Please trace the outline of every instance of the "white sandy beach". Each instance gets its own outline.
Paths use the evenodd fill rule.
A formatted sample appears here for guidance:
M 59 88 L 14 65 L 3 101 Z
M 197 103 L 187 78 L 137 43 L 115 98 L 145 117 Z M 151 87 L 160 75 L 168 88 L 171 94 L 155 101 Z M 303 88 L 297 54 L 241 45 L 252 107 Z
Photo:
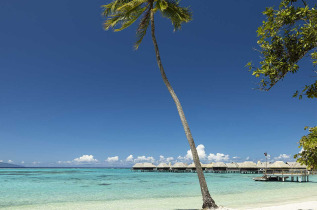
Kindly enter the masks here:
M 14 206 L 1 209 L 6 210 L 66 210 L 103 210 L 107 209 L 120 210 L 132 210 L 136 209 L 149 210 L 162 210 L 166 209 L 181 210 L 199 210 L 198 206 L 201 205 L 196 202 L 193 203 L 191 199 L 185 199 L 166 198 L 162 199 L 135 200 L 133 200 L 116 202 L 118 201 L 102 202 L 92 202 L 54 203 L 38 205 Z M 224 207 L 218 208 L 221 210 L 240 210 L 244 209 L 249 210 L 317 210 L 317 201 L 306 201 L 304 202 L 297 202 L 285 204 L 275 204 L 271 205 L 267 204 L 261 207 L 256 207 L 228 208 Z
M 249 209 L 252 210 L 317 210 L 317 201 L 306 201 L 308 202 L 303 202 L 287 204 L 272 206 L 256 208 Z

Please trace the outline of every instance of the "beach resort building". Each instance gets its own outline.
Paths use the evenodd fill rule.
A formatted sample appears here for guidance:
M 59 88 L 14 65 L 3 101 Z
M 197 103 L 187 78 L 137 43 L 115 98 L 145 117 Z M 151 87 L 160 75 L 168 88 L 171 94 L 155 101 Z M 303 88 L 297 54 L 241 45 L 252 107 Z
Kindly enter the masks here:
M 226 163 L 227 168 L 226 169 L 227 173 L 240 173 L 240 169 L 238 167 L 237 163 L 231 162 L 233 163 Z
M 171 166 L 169 163 L 169 165 L 166 163 L 160 163 L 157 167 L 157 171 L 162 172 L 168 172 L 170 170 Z
M 186 171 L 191 172 L 195 172 L 196 171 L 196 167 L 194 163 L 190 163 L 192 164 L 188 165 Z
M 221 173 L 225 173 L 227 168 L 226 164 L 222 162 L 213 162 L 209 164 L 207 164 L 206 172 Z
M 155 170 L 156 168 L 156 166 L 154 164 L 150 163 L 137 163 L 133 166 L 133 170 L 135 171 L 150 172 Z
M 242 163 L 237 163 L 238 165 L 239 170 L 240 168 L 240 173 L 247 174 L 254 173 L 258 173 L 258 169 L 257 164 L 251 161 L 246 161 Z
M 291 179 L 302 180 L 309 180 L 305 177 L 308 173 L 306 166 L 295 162 L 289 162 L 277 161 L 273 163 L 267 163 L 258 161 L 257 163 L 250 161 L 244 161 L 246 162 L 238 163 L 233 162 L 231 163 L 218 162 L 214 162 L 207 164 L 201 163 L 202 169 L 207 173 L 234 173 L 251 174 L 262 173 L 268 175 L 272 177 L 279 177 L 280 174 L 284 181 L 285 174 L 288 174 Z M 165 163 L 161 163 L 156 166 L 152 163 L 137 163 L 133 166 L 132 170 L 136 171 L 147 172 L 153 171 L 162 172 L 196 172 L 196 167 L 194 163 L 188 164 L 181 162 L 177 162 L 173 165 Z
M 176 172 L 186 172 L 187 166 L 187 164 L 181 162 L 177 162 L 171 167 L 171 171 Z

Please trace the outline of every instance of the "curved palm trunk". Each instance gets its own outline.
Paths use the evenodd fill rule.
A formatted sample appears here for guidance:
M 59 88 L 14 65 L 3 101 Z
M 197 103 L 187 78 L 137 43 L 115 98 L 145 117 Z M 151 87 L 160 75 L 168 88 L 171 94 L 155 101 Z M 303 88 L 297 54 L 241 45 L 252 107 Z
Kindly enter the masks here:
M 151 23 L 151 33 L 154 46 L 156 55 L 157 62 L 164 82 L 174 101 L 176 105 L 181 121 L 185 131 L 185 133 L 189 143 L 196 169 L 199 180 L 202 195 L 203 199 L 203 204 L 202 209 L 209 208 L 213 208 L 215 209 L 219 207 L 216 205 L 214 200 L 212 199 L 208 190 L 207 184 L 205 178 L 200 162 L 196 147 L 186 119 L 180 102 L 171 85 L 168 80 L 163 67 L 160 56 L 158 46 L 155 35 L 154 14 L 152 10 L 151 13 L 151 17 L 150 15 Z

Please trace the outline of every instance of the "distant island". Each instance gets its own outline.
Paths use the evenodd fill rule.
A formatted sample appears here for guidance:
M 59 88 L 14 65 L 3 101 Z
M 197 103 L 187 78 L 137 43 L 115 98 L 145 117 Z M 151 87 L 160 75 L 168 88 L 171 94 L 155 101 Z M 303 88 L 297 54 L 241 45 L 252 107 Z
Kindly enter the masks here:
M 0 168 L 22 168 L 23 166 L 12 164 L 8 163 L 0 162 Z

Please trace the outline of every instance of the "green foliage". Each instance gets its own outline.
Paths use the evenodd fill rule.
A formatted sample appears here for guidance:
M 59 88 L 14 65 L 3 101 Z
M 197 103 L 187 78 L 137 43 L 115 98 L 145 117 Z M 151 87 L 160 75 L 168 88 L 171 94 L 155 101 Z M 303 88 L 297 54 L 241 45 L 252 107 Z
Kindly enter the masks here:
M 302 148 L 302 151 L 298 154 L 294 155 L 294 158 L 297 158 L 297 162 L 304 164 L 305 164 L 310 168 L 317 169 L 317 126 L 315 127 L 310 127 L 312 128 L 305 127 L 305 131 L 308 128 L 310 133 L 307 135 L 302 137 L 300 141 L 299 142 L 299 148 Z
M 298 62 L 306 55 L 310 55 L 312 59 L 313 64 L 317 66 L 317 53 L 316 49 L 317 45 L 317 6 L 310 7 L 305 1 L 297 2 L 297 0 L 282 0 L 279 9 L 267 8 L 263 13 L 266 17 L 266 21 L 263 21 L 263 25 L 258 28 L 257 32 L 259 39 L 257 43 L 259 44 L 261 56 L 260 67 L 254 67 L 250 61 L 248 64 L 249 70 L 257 77 L 261 77 L 260 86 L 262 90 L 268 90 L 272 87 L 279 81 L 283 79 L 287 73 L 296 73 L 299 69 Z M 303 94 L 310 98 L 317 98 L 317 79 L 316 82 L 310 85 L 306 85 L 302 91 L 298 91 L 292 96 L 302 98 Z
M 192 20 L 192 15 L 189 8 L 181 7 L 179 4 L 180 0 L 114 0 L 110 3 L 102 6 L 103 10 L 103 15 L 106 19 L 103 27 L 107 30 L 113 28 L 115 32 L 120 31 L 128 27 L 133 24 L 136 20 L 140 19 L 140 21 L 136 32 L 137 40 L 135 44 L 135 48 L 138 49 L 138 48 L 146 34 L 147 29 L 150 24 L 150 16 L 151 12 L 155 12 L 159 11 L 163 17 L 170 19 L 174 27 L 174 30 L 178 30 L 181 29 L 181 25 Z

